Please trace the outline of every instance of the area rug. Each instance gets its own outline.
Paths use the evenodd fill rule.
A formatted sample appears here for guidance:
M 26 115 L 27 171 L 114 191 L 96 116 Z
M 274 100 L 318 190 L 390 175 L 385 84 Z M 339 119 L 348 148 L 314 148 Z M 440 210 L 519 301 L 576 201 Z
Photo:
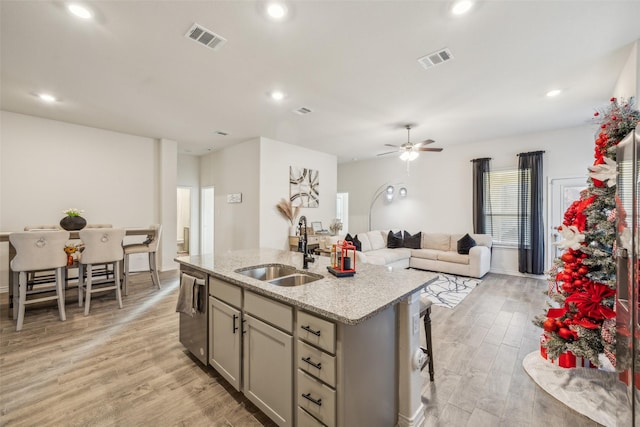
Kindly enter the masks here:
M 437 278 L 427 286 L 423 292 L 431 300 L 433 304 L 449 308 L 453 308 L 461 302 L 466 296 L 470 294 L 473 289 L 482 282 L 482 280 L 473 278 L 444 274 L 440 274 Z
M 525 356 L 523 363 L 524 369 L 535 382 L 544 390 L 552 396 L 574 410 L 605 426 L 616 426 L 616 410 L 624 399 L 624 384 L 619 382 L 615 373 L 589 368 L 563 368 L 556 366 L 542 358 L 538 350 Z

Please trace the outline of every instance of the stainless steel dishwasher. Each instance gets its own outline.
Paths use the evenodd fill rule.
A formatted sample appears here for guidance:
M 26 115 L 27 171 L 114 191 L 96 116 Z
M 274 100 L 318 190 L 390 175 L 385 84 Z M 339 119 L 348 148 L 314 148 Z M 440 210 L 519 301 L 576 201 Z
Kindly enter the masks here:
M 190 352 L 206 366 L 208 363 L 208 301 L 209 286 L 208 275 L 201 271 L 184 266 L 181 266 L 180 279 L 181 287 L 183 275 L 186 274 L 195 278 L 196 282 L 193 288 L 193 317 L 181 312 L 179 323 L 179 340 Z

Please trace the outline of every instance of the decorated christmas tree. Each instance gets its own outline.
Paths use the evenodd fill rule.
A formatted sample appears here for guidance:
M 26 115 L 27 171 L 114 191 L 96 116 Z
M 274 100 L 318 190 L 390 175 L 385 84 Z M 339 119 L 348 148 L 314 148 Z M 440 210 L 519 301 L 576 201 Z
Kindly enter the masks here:
M 541 345 L 543 353 L 550 359 L 557 359 L 569 352 L 590 362 L 599 367 L 611 369 L 616 366 L 615 345 L 615 321 L 616 265 L 614 256 L 617 216 L 615 195 L 616 175 L 616 145 L 638 125 L 640 114 L 634 107 L 632 98 L 627 103 L 612 97 L 607 108 L 594 114 L 594 119 L 600 126 L 595 139 L 595 160 L 593 166 L 589 167 L 589 176 L 586 189 L 580 194 L 580 199 L 573 202 L 564 214 L 563 224 L 558 227 L 563 240 L 556 244 L 564 251 L 548 273 L 549 295 L 558 307 L 549 307 L 547 313 L 536 317 L 533 322 L 544 329 Z

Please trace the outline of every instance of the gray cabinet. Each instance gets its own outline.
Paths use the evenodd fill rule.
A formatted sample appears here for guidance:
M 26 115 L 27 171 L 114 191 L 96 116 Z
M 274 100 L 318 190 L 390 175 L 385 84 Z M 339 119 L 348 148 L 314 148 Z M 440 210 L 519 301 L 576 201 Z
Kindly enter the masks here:
M 209 348 L 209 362 L 236 390 L 240 390 L 241 384 L 241 339 L 242 333 L 241 326 L 241 311 L 214 297 L 209 297 L 209 318 L 210 324 L 209 329 L 210 333 Z
M 292 345 L 293 339 L 291 335 L 281 331 L 270 325 L 245 313 L 244 355 L 243 360 L 244 381 L 243 394 L 280 426 L 288 426 L 293 425 L 292 418 Z

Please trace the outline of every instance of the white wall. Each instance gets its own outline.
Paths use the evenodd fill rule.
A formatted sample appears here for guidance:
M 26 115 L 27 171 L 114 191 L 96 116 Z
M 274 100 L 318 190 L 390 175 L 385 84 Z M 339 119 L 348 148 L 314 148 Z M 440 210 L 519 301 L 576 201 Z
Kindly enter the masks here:
M 200 161 L 199 157 L 191 155 L 179 154 L 177 159 L 178 163 L 177 172 L 177 185 L 181 187 L 191 188 L 190 215 L 190 247 L 192 256 L 200 253 Z
M 201 187 L 213 186 L 215 190 L 214 224 L 214 234 L 215 238 L 214 251 L 218 253 L 236 249 L 257 248 L 259 243 L 259 199 L 260 195 L 259 178 L 260 160 L 259 139 L 254 139 L 201 157 Z M 232 193 L 242 193 L 242 203 L 227 203 L 227 195 Z
M 372 224 L 373 229 L 405 229 L 411 233 L 419 231 L 454 233 L 472 232 L 472 159 L 480 157 L 492 157 L 492 170 L 517 167 L 517 153 L 544 150 L 544 175 L 551 178 L 584 176 L 586 180 L 587 167 L 593 163 L 593 154 L 595 126 L 586 125 L 579 127 L 517 136 L 463 145 L 447 147 L 440 153 L 422 153 L 418 159 L 411 163 L 409 175 L 407 175 L 405 164 L 395 156 L 338 165 L 338 191 L 349 193 L 350 207 L 349 232 L 356 233 L 366 230 L 370 203 L 376 189 L 386 183 L 404 182 L 408 190 L 408 197 L 387 205 L 379 202 L 374 205 Z M 516 250 L 495 248 L 493 252 L 492 271 L 518 275 Z
M 640 57 L 640 42 L 636 41 L 633 45 L 631 51 L 621 72 L 613 92 L 613 96 L 620 98 L 629 98 L 632 96 L 636 96 L 636 106 L 638 106 L 638 101 L 640 101 L 640 70 L 638 64 Z
M 172 193 L 175 201 L 175 167 L 171 170 L 171 161 L 162 166 L 160 141 L 151 139 L 8 112 L 0 110 L 0 231 L 18 231 L 28 224 L 57 224 L 64 215 L 62 210 L 74 207 L 85 211 L 83 216 L 91 223 L 110 223 L 117 227 L 145 227 L 161 219 L 159 174 L 174 174 L 174 188 Z M 8 245 L 3 243 L 0 252 L 0 289 L 6 288 L 8 277 Z M 164 270 L 172 267 L 163 262 L 160 268 Z M 132 263 L 134 270 L 138 266 Z
M 337 163 L 337 157 L 333 155 L 265 138 L 260 138 L 260 236 L 259 245 L 264 248 L 288 249 L 289 222 L 283 218 L 276 208 L 276 204 L 283 198 L 287 199 L 290 195 L 289 182 L 289 166 L 318 170 L 319 174 L 319 206 L 315 208 L 301 208 L 300 215 L 306 215 L 309 227 L 312 221 L 321 221 L 324 228 L 328 229 L 329 225 L 336 215 Z

